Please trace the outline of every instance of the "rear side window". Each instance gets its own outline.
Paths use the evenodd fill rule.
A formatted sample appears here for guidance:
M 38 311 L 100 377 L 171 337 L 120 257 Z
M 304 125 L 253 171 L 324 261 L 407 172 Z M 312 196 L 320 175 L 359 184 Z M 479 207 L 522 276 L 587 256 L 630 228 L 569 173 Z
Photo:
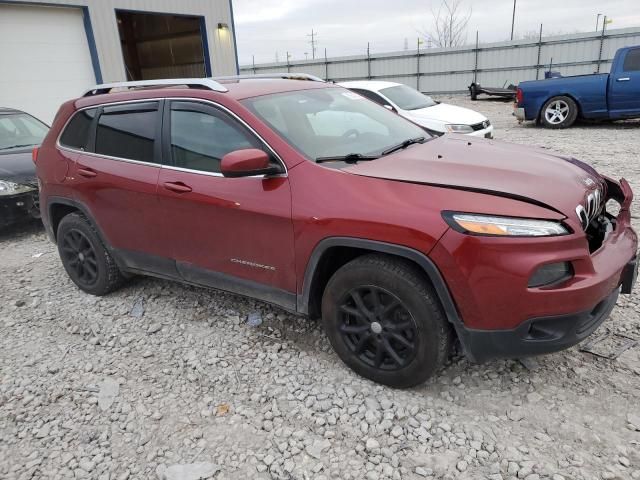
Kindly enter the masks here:
M 87 149 L 91 126 L 96 114 L 97 109 L 88 109 L 76 113 L 68 124 L 60 138 L 60 144 L 67 147 L 84 150 Z
M 627 52 L 623 66 L 623 70 L 627 72 L 634 71 L 640 71 L 640 49 L 634 49 Z
M 155 157 L 154 145 L 159 121 L 158 102 L 145 102 L 145 103 L 122 105 L 104 108 L 99 118 L 96 132 L 95 149 L 96 154 L 151 163 L 161 163 Z

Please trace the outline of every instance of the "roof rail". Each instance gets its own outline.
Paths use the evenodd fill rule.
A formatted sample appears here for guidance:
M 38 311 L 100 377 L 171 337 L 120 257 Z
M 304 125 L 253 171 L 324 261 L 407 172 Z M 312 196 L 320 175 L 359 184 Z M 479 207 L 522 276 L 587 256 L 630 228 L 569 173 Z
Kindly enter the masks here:
M 325 82 L 325 80 L 319 77 L 310 74 L 302 73 L 285 73 L 275 73 L 253 74 L 248 74 L 229 76 L 212 77 L 215 80 L 223 81 L 228 80 L 254 79 L 279 79 L 302 80 L 321 82 Z
M 152 87 L 161 87 L 180 86 L 184 85 L 190 88 L 208 89 L 213 91 L 222 92 L 228 92 L 227 88 L 211 78 L 185 78 L 183 79 L 166 79 L 119 82 L 96 85 L 83 93 L 83 97 L 109 93 L 113 89 L 119 88 L 126 89 Z

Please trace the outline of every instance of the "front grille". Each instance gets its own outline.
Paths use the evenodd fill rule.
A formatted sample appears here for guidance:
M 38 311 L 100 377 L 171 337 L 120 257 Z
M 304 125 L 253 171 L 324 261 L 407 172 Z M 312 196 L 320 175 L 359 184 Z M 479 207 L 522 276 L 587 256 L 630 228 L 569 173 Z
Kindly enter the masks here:
M 475 124 L 471 125 L 472 129 L 475 131 L 477 131 L 482 130 L 487 128 L 491 125 L 489 120 L 485 120 L 485 121 Z
M 575 210 L 582 227 L 585 232 L 587 230 L 592 222 L 599 217 L 603 210 L 605 195 L 599 186 L 592 192 L 587 194 L 583 203 L 578 205 Z

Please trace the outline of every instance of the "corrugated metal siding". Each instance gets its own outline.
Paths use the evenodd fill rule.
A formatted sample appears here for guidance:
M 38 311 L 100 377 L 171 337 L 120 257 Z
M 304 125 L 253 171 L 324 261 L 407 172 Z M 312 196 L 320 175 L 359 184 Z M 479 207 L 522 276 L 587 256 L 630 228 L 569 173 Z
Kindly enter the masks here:
M 48 0 L 41 2 L 34 0 L 15 0 L 15 3 L 44 4 L 48 5 L 57 4 L 64 6 L 71 4 L 77 6 L 88 6 L 104 82 L 125 80 L 126 76 L 115 14 L 115 9 L 144 11 L 160 13 L 185 14 L 205 17 L 206 33 L 209 45 L 210 62 L 213 75 L 232 75 L 236 73 L 236 61 L 230 5 L 229 0 Z M 229 30 L 221 30 L 217 28 L 218 23 L 227 23 Z
M 496 87 L 544 77 L 544 72 L 553 61 L 553 70 L 559 71 L 564 75 L 576 75 L 593 73 L 597 70 L 601 41 L 602 49 L 600 72 L 609 72 L 615 51 L 621 47 L 640 44 L 640 28 L 609 30 L 603 40 L 600 34 L 590 33 L 543 37 L 541 46 L 536 40 L 525 40 L 480 44 L 476 53 L 475 45 L 449 49 L 435 49 L 421 50 L 419 84 L 421 90 L 427 92 L 464 92 L 475 77 L 480 84 Z M 241 67 L 241 73 L 270 73 L 287 71 L 308 73 L 332 80 L 340 81 L 372 78 L 404 83 L 415 88 L 418 84 L 418 59 L 415 50 L 371 55 L 369 60 L 366 55 L 345 57 L 336 57 L 311 61 L 300 61 L 287 63 L 273 63 Z M 540 49 L 540 61 L 538 65 L 538 53 Z M 477 54 L 477 71 L 475 64 Z

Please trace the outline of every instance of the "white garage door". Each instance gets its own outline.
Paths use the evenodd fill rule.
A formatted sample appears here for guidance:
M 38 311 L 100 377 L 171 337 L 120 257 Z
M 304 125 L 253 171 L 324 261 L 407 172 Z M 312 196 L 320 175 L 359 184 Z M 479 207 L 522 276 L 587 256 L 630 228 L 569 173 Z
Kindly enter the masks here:
M 61 103 L 71 98 L 77 97 L 83 90 L 95 83 L 95 77 L 83 21 L 83 11 L 77 8 L 37 7 L 0 4 L 0 107 L 11 107 L 21 109 L 39 118 L 47 123 L 51 123 Z

